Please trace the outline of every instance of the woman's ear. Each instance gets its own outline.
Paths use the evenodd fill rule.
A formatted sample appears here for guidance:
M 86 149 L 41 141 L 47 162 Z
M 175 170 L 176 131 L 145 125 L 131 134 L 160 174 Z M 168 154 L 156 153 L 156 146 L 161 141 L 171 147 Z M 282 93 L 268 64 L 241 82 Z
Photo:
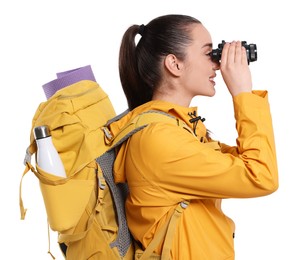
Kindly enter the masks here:
M 181 72 L 182 66 L 181 62 L 179 62 L 176 56 L 172 54 L 168 54 L 165 58 L 165 66 L 168 71 L 175 76 L 180 76 L 182 71 Z

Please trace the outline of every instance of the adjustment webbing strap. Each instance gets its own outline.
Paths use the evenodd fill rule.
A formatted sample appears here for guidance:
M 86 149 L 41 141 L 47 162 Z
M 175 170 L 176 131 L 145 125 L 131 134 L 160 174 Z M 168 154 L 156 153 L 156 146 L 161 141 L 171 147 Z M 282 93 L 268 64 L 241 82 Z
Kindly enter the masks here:
M 162 254 L 161 259 L 170 259 L 170 251 L 172 247 L 173 239 L 178 220 L 182 213 L 187 207 L 189 203 L 188 201 L 183 201 L 176 207 L 175 212 L 172 217 L 168 227 L 165 239 L 162 250 Z
M 153 239 L 143 253 L 139 260 L 149 259 L 150 255 L 152 255 L 153 252 L 165 237 L 162 253 L 162 255 L 161 259 L 170 259 L 170 252 L 174 235 L 175 228 L 177 224 L 177 221 L 180 217 L 184 209 L 188 206 L 189 202 L 187 201 L 183 201 L 177 205 L 171 217 L 164 225 L 161 229 Z

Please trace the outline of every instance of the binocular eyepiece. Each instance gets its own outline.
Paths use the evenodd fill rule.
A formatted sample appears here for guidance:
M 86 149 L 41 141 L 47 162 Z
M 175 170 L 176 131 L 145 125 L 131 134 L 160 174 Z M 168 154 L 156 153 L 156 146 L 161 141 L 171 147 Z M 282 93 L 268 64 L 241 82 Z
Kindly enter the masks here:
M 247 44 L 247 42 L 246 41 L 242 41 L 242 46 L 245 47 L 247 55 L 248 64 L 257 60 L 257 48 L 256 44 Z M 221 60 L 221 56 L 223 48 L 226 42 L 223 39 L 222 43 L 219 44 L 217 49 L 213 49 L 211 53 L 211 59 L 216 62 L 218 62 Z

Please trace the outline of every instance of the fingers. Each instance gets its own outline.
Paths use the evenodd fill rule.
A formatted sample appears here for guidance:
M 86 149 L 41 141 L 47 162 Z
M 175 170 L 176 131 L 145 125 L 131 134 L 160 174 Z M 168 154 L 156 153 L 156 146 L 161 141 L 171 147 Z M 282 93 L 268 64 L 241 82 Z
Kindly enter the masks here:
M 230 43 L 225 43 L 222 54 L 221 59 L 221 65 L 223 65 L 223 66 L 229 63 L 229 64 L 236 63 L 247 63 L 246 49 L 242 46 L 240 41 L 234 41 Z
M 220 65 L 222 66 L 226 66 L 226 65 L 228 61 L 228 56 L 230 47 L 230 43 L 225 43 L 221 56 L 221 61 Z
M 242 92 L 250 92 L 252 88 L 251 74 L 249 68 L 247 60 L 247 56 L 245 47 L 243 47 L 240 41 L 233 42 L 225 44 L 222 52 L 221 59 L 220 69 L 224 80 L 232 96 L 234 96 Z
M 247 53 L 245 47 L 241 46 L 241 63 L 245 65 L 248 65 Z
M 234 62 L 237 63 L 241 63 L 242 59 L 242 48 L 241 43 L 242 42 L 238 41 L 234 43 L 235 45 L 234 49 L 235 47 Z

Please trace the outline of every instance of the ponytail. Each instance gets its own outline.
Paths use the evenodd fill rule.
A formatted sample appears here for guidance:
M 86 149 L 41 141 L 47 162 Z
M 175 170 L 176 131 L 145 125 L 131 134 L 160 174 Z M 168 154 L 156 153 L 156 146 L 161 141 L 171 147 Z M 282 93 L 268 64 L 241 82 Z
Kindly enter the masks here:
M 121 83 L 128 102 L 128 106 L 130 110 L 152 99 L 152 91 L 144 89 L 145 85 L 139 74 L 138 66 L 137 61 L 137 50 L 135 42 L 135 37 L 140 31 L 143 27 L 136 25 L 131 25 L 124 34 L 122 40 L 119 55 L 119 71 Z

